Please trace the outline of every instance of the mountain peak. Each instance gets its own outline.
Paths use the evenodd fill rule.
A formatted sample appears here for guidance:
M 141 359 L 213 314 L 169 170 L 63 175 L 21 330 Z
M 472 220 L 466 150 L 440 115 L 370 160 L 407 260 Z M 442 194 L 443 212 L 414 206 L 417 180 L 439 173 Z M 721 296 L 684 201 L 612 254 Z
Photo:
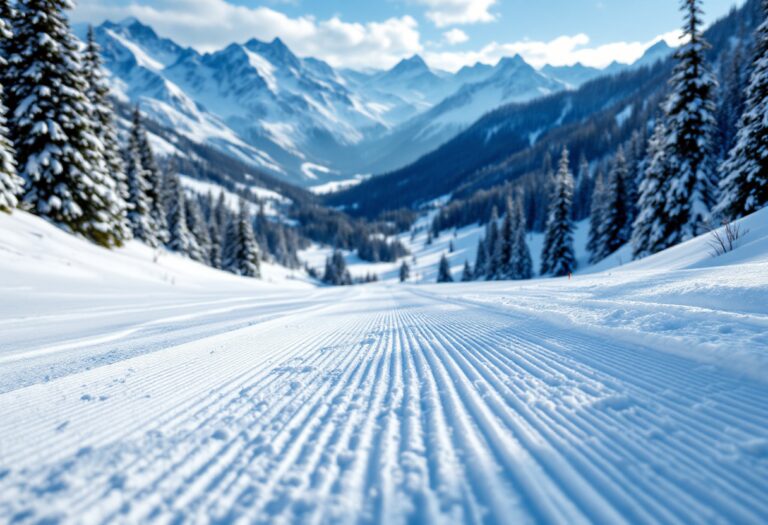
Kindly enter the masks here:
M 270 44 L 273 48 L 279 49 L 283 49 L 287 50 L 289 49 L 285 43 L 278 37 L 275 37 Z
M 668 52 L 673 49 L 665 40 L 661 39 L 647 49 L 646 48 L 645 54 L 663 52 Z
M 420 55 L 416 54 L 411 57 L 406 59 L 402 59 L 391 71 L 406 72 L 415 71 L 419 72 L 420 71 L 427 72 L 431 70 L 426 63 Z
M 530 67 L 528 63 L 518 54 L 514 54 L 516 55 L 502 57 L 499 61 L 497 65 L 498 68 L 505 68 L 526 66 Z
M 254 38 L 244 44 L 244 47 L 249 50 L 255 52 L 276 63 L 298 68 L 300 64 L 298 59 L 284 42 L 279 38 L 274 38 L 269 44 Z
M 132 16 L 124 19 L 120 21 L 117 25 L 125 27 L 129 27 L 134 25 L 138 25 L 142 26 L 145 24 L 142 24 L 138 18 Z

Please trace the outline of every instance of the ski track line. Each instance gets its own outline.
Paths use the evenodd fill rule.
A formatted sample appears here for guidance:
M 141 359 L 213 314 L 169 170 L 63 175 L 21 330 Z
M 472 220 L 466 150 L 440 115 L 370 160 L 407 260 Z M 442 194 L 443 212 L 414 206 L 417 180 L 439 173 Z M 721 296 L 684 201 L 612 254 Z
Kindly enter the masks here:
M 323 307 L 323 303 L 312 303 L 308 308 L 305 302 L 297 303 L 298 308 L 268 312 L 263 304 L 255 304 L 238 308 L 238 315 L 234 317 L 221 317 L 221 311 L 210 317 L 211 311 L 202 313 L 195 318 L 202 318 L 196 323 L 162 325 L 160 320 L 151 322 L 96 338 L 79 339 L 53 351 L 49 348 L 27 352 L 21 357 L 17 354 L 0 358 L 0 364 L 9 374 L 0 381 L 0 393 L 44 382 L 92 368 L 102 366 L 218 334 L 230 332 L 257 324 Z M 256 311 L 248 312 L 248 307 L 253 307 Z M 295 302 L 282 303 L 289 306 Z
M 179 440 L 192 439 L 199 431 L 208 437 L 217 430 L 231 426 L 230 421 L 237 417 L 247 415 L 232 411 L 240 405 L 241 411 L 249 412 L 250 405 L 240 402 L 246 388 L 250 399 L 258 398 L 258 405 L 262 403 L 260 396 L 268 390 L 286 390 L 272 386 L 282 378 L 280 373 L 271 373 L 276 369 L 268 359 L 269 369 L 257 367 L 250 375 L 242 374 L 236 377 L 228 384 L 211 393 L 214 400 L 207 406 L 198 409 L 192 414 L 181 413 L 174 417 L 175 424 L 167 423 L 163 425 L 174 430 L 191 420 L 197 422 L 195 427 L 179 431 L 184 433 Z M 141 494 L 157 494 L 163 483 L 177 473 L 184 475 L 184 481 L 165 502 L 166 507 L 178 507 L 176 500 L 184 501 L 182 498 L 191 498 L 194 491 L 189 489 L 188 485 L 206 479 L 208 470 L 213 470 L 219 459 L 218 455 L 221 450 L 229 449 L 237 438 L 242 438 L 246 430 L 242 430 L 234 436 L 234 440 L 225 439 L 221 449 L 213 448 L 208 453 L 197 447 L 185 452 L 183 457 L 174 459 L 171 465 L 158 473 L 158 477 L 149 479 Z M 276 352 L 281 354 L 281 363 L 289 363 L 297 358 L 297 353 L 308 345 L 311 337 L 304 333 L 302 338 L 286 349 L 278 347 Z M 151 457 L 141 461 L 144 468 L 151 470 L 153 461 Z M 262 380 L 266 379 L 258 390 L 245 385 Z M 286 394 L 281 394 L 281 403 L 287 403 L 293 398 Z M 311 363 L 302 359 L 302 367 L 310 367 Z M 267 418 L 271 415 L 268 411 L 259 415 Z M 242 365 L 237 364 L 236 369 Z M 145 477 L 149 476 L 144 472 Z
M 525 416 L 525 419 L 534 426 L 538 426 L 535 424 L 536 416 L 527 409 L 526 405 L 520 403 L 514 398 L 507 398 L 510 405 L 514 407 L 518 413 Z M 602 490 L 609 492 L 614 488 L 609 484 L 603 484 Z M 590 429 L 590 433 L 594 435 L 595 431 L 598 427 L 593 424 Z M 545 432 L 548 430 L 546 426 L 542 428 L 539 425 L 538 431 Z M 590 472 L 589 475 L 585 476 L 585 479 L 589 479 L 590 477 L 595 476 L 595 472 Z M 562 468 L 552 470 L 563 472 Z M 535 450 L 533 443 L 529 448 Z M 592 465 L 586 464 L 586 467 L 588 468 Z M 595 481 L 593 478 L 592 480 L 593 484 Z M 539 372 L 540 375 L 543 372 Z
M 736 486 L 741 485 L 746 488 L 750 498 L 744 502 L 744 508 L 731 504 L 725 497 L 721 497 L 716 491 L 712 491 L 711 488 L 699 494 L 700 498 L 703 500 L 711 499 L 718 500 L 721 505 L 725 507 L 732 507 L 731 511 L 734 513 L 731 519 L 749 519 L 756 522 L 759 522 L 755 514 L 749 511 L 750 506 L 755 506 L 756 502 L 760 501 L 760 486 L 765 492 L 766 486 L 766 478 L 765 466 L 763 463 L 762 475 L 751 476 L 753 485 L 758 487 L 757 491 L 748 491 L 749 483 L 740 479 L 745 473 L 733 474 L 730 481 Z M 701 457 L 710 458 L 717 455 L 715 450 L 712 449 L 708 450 L 700 450 L 695 454 L 691 454 L 685 459 L 690 460 L 690 464 L 686 466 L 695 470 L 695 468 Z M 731 497 L 736 500 L 742 499 L 743 495 L 733 489 L 734 487 L 727 483 L 723 483 L 723 487 L 729 495 Z M 687 425 L 699 426 L 706 437 L 709 429 L 695 418 L 689 418 L 686 422 Z M 683 362 L 686 360 L 666 354 L 661 354 L 656 356 L 656 360 L 662 357 L 672 362 Z M 687 417 L 691 411 L 685 406 L 678 406 L 673 408 L 677 414 L 682 414 Z M 656 392 L 662 390 L 662 385 L 640 385 L 649 392 Z M 719 476 L 711 476 L 706 482 L 720 484 L 722 481 Z M 739 384 L 732 381 L 731 387 L 734 391 L 743 389 Z M 768 511 L 764 504 L 760 504 L 760 514 L 765 515 Z M 595 345 L 594 339 L 588 349 L 594 351 L 602 345 Z M 620 348 L 609 348 L 617 353 L 627 353 L 627 351 Z M 689 373 L 689 369 L 678 374 L 676 378 L 685 377 Z M 736 423 L 746 427 L 751 427 L 750 423 L 743 421 L 736 421 Z M 684 488 L 689 491 L 696 492 L 697 487 L 689 485 Z M 768 413 L 763 402 L 762 409 L 763 420 Z M 725 471 L 720 472 L 727 481 L 729 477 L 729 473 Z M 482 321 L 478 320 L 472 326 L 472 330 L 477 330 L 477 324 Z M 527 330 L 525 327 L 515 332 L 525 334 Z M 633 452 L 642 456 L 643 451 L 639 448 Z M 626 367 L 627 363 L 623 363 L 623 370 L 632 369 L 634 367 Z M 688 445 L 692 448 L 696 447 L 696 442 L 690 442 Z M 496 316 L 503 315 L 504 311 L 495 311 Z M 505 317 L 514 319 L 519 316 L 513 314 Z M 470 307 L 474 306 L 476 310 L 478 305 L 474 303 L 467 303 Z M 602 350 L 604 355 L 610 355 L 606 348 Z M 628 378 L 622 378 L 622 381 L 633 382 Z M 712 417 L 712 424 L 717 423 L 716 418 Z M 652 417 L 654 413 L 648 412 L 647 416 Z M 765 427 L 762 427 L 762 434 L 765 435 Z M 456 326 L 456 324 L 451 324 L 451 328 Z M 481 306 L 480 309 L 488 310 Z M 641 351 L 638 355 L 644 355 Z M 590 430 L 594 434 L 594 428 Z M 573 367 L 575 370 L 579 367 Z M 712 463 L 712 459 L 708 462 Z
M 150 375 L 146 383 L 150 385 L 167 385 L 167 391 L 160 391 L 161 394 L 167 394 L 173 391 L 178 395 L 178 386 L 168 382 L 166 377 L 162 377 L 162 375 L 167 373 L 163 362 L 160 360 L 157 367 L 160 373 L 157 375 Z M 32 434 L 36 434 L 36 431 L 43 430 L 45 423 L 38 425 L 38 428 L 32 428 Z M 87 408 L 75 405 L 75 413 L 85 411 L 87 411 Z M 65 412 L 60 414 L 60 418 L 67 418 L 69 414 Z M 141 389 L 143 385 L 139 383 L 135 388 Z M 7 459 L 13 462 L 13 456 L 9 455 Z M 238 363 L 234 363 L 235 369 Z M 61 445 L 61 443 L 57 443 L 57 447 Z M 277 352 L 282 349 L 277 348 Z M 268 364 L 271 360 L 267 359 Z M 47 428 L 51 428 L 49 424 Z
M 701 363 L 638 344 L 616 344 L 577 330 L 562 330 L 543 318 L 475 301 L 452 298 L 404 287 L 362 287 L 313 295 L 310 308 L 289 310 L 254 326 L 155 351 L 89 371 L 0 394 L 0 408 L 8 417 L 0 425 L 0 514 L 16 524 L 51 519 L 83 523 L 419 524 L 494 523 L 765 523 L 768 516 L 768 405 L 765 385 Z M 203 311 L 191 313 L 211 325 L 255 318 L 271 305 L 252 301 L 255 309 L 221 311 L 208 319 Z M 168 326 L 183 335 L 189 314 L 170 314 Z
M 219 428 L 226 428 L 230 425 L 225 421 L 248 416 L 248 413 L 253 411 L 253 403 L 245 403 L 240 400 L 246 393 L 248 398 L 257 400 L 257 406 L 262 403 L 261 396 L 271 391 L 284 390 L 273 385 L 281 379 L 281 374 L 272 373 L 267 370 L 257 369 L 255 374 L 238 376 L 227 389 L 219 388 L 212 403 L 197 410 L 193 415 L 179 415 L 174 419 L 182 424 L 190 419 L 200 420 L 196 427 L 184 431 L 181 439 L 190 438 L 198 432 L 202 432 L 208 429 L 205 435 L 209 435 Z M 142 493 L 155 493 L 160 485 L 174 473 L 181 470 L 187 472 L 184 481 L 173 495 L 173 499 L 189 498 L 194 490 L 180 490 L 196 480 L 204 480 L 206 471 L 213 468 L 219 451 L 212 450 L 210 455 L 200 455 L 200 449 L 192 449 L 160 473 L 160 477 L 149 483 Z M 290 362 L 295 359 L 296 353 L 308 344 L 309 338 L 303 338 L 286 349 L 281 357 L 282 362 Z M 244 429 L 235 435 L 233 440 L 225 442 L 221 449 L 229 449 L 234 441 L 242 441 L 248 435 L 249 429 Z M 153 463 L 153 458 L 145 458 L 142 462 L 142 467 L 149 469 Z M 294 399 L 288 395 L 283 395 L 282 402 L 287 404 Z M 259 387 L 245 386 L 258 380 L 263 380 Z M 302 367 L 316 366 L 314 362 L 302 361 Z M 190 473 L 193 456 L 194 463 L 199 465 L 198 469 Z M 260 416 L 266 419 L 270 416 L 270 412 L 260 412 Z M 178 503 L 174 501 L 174 506 L 179 507 Z
M 145 379 L 143 382 L 137 384 L 132 388 L 136 389 L 142 387 L 145 383 L 151 385 L 161 385 L 155 388 L 165 388 L 165 390 L 157 390 L 156 393 L 161 396 L 174 392 L 178 393 L 178 386 L 167 380 L 174 376 L 175 372 L 167 367 L 162 359 L 160 360 L 153 369 L 155 375 Z M 62 414 L 66 416 L 75 416 L 81 413 L 89 412 L 90 408 L 85 405 Z M 289 312 L 284 316 L 278 317 L 270 319 L 264 322 L 278 322 L 297 313 L 298 312 Z M 37 427 L 32 430 L 43 431 L 48 422 L 44 421 L 40 421 Z M 303 313 L 303 310 L 298 313 Z

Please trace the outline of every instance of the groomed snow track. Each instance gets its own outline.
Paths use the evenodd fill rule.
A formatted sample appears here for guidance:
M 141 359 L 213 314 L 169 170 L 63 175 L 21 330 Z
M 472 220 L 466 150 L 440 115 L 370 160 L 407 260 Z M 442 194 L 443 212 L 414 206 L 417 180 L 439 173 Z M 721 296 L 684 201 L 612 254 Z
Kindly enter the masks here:
M 651 348 L 612 343 L 579 331 L 565 332 L 546 321 L 506 310 L 432 296 L 427 292 L 397 286 L 328 291 L 327 306 L 291 313 L 256 324 L 0 394 L 0 520 L 15 523 L 65 521 L 75 523 L 570 523 L 767 523 L 768 514 L 768 385 Z

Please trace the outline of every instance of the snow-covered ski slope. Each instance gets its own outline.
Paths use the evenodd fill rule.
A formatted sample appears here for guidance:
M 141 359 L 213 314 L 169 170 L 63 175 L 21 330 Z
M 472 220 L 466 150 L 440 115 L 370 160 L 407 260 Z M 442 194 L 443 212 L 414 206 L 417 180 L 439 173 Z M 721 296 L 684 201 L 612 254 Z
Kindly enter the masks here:
M 641 262 L 568 280 L 419 286 L 385 284 L 338 289 L 313 289 L 289 279 L 254 284 L 228 276 L 196 274 L 186 285 L 124 276 L 125 285 L 106 269 L 103 284 L 86 277 L 67 285 L 51 275 L 51 292 L 37 286 L 38 274 L 20 265 L 19 240 L 5 230 L 8 220 L 47 237 L 40 243 L 67 242 L 45 224 L 22 214 L 0 218 L 0 292 L 3 298 L 0 352 L 0 519 L 10 522 L 131 523 L 766 523 L 768 513 L 768 209 L 744 221 L 750 231 L 733 253 L 713 259 L 703 238 Z M 61 273 L 91 275 L 83 265 L 135 256 L 140 247 L 129 247 L 126 254 L 94 250 L 88 258 L 57 252 Z M 165 255 L 158 264 L 180 266 Z M 23 301 L 18 314 L 8 300 Z

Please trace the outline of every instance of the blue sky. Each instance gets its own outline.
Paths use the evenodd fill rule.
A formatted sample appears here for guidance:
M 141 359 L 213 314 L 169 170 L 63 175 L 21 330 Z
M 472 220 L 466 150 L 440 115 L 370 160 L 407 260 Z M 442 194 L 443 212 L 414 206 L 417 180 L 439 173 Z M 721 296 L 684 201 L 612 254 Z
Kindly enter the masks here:
M 321 57 L 336 66 L 360 68 L 384 68 L 418 52 L 434 67 L 452 70 L 478 61 L 493 63 L 503 56 L 519 53 L 537 67 L 547 63 L 562 65 L 578 61 L 601 68 L 613 60 L 628 62 L 637 58 L 645 48 L 662 38 L 674 43 L 681 17 L 676 0 L 422 0 L 196 0 L 81 0 L 73 16 L 76 21 L 100 22 L 107 18 L 115 20 L 132 15 L 151 25 L 161 34 L 203 51 L 218 49 L 233 41 L 244 41 L 253 36 L 266 41 L 278 36 L 300 55 Z M 704 0 L 707 23 L 725 14 L 735 4 L 744 0 Z

